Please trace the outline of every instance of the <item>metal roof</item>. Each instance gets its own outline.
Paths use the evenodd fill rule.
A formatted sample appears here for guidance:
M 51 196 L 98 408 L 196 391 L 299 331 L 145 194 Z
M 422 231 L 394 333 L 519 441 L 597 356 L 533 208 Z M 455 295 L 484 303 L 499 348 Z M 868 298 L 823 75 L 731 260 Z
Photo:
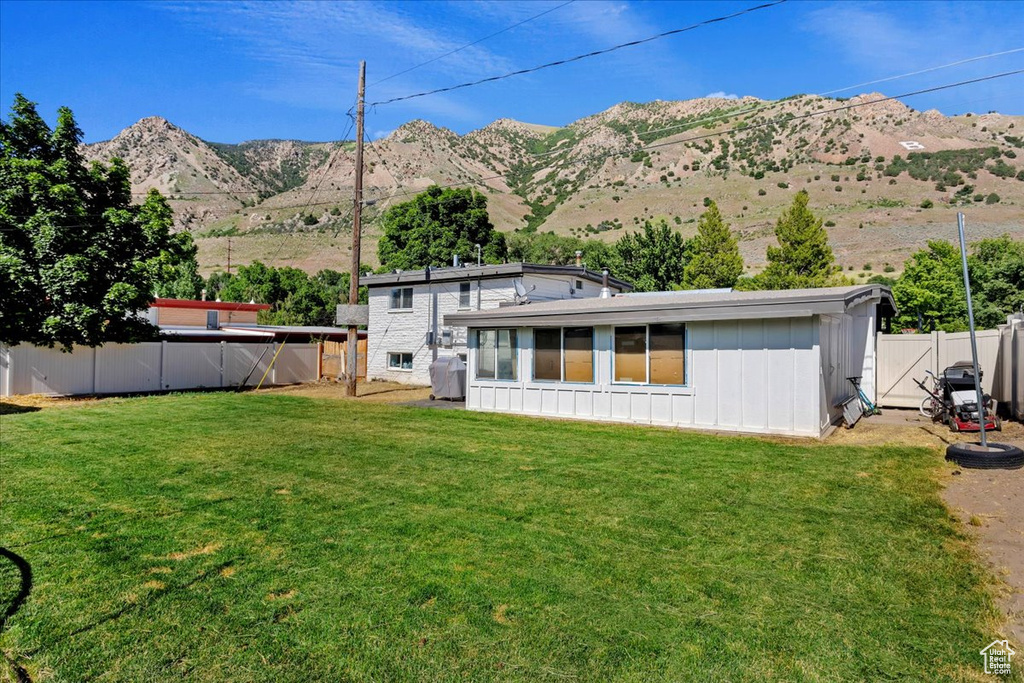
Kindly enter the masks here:
M 253 311 L 268 310 L 272 307 L 268 304 L 232 302 L 190 300 L 159 298 L 155 298 L 150 305 L 151 308 L 177 308 L 201 310 L 242 311 Z
M 889 288 L 878 285 L 769 291 L 737 291 L 705 290 L 651 293 L 622 294 L 609 298 L 572 299 L 444 315 L 444 325 L 466 327 L 571 325 L 632 324 L 713 320 L 805 317 L 817 314 L 842 313 L 862 302 L 876 300 L 884 307 L 883 315 L 895 315 L 896 307 Z
M 457 267 L 435 268 L 394 272 L 361 276 L 360 283 L 369 287 L 422 284 L 429 282 L 446 282 L 520 276 L 530 274 L 558 275 L 576 277 L 600 284 L 602 280 L 602 274 L 582 267 L 521 263 L 490 265 L 464 265 Z M 633 287 L 631 283 L 609 276 L 609 285 L 623 291 L 630 291 Z

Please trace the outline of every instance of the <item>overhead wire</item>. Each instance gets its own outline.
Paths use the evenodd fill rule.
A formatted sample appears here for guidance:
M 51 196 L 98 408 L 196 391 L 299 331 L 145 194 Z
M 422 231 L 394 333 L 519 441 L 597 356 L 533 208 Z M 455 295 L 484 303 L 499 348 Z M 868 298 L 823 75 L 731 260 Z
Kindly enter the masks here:
M 553 12 L 575 2 L 577 0 L 567 0 L 567 1 L 546 10 L 486 36 L 416 65 L 393 74 L 369 84 L 367 87 L 371 87 L 405 74 L 430 64 L 438 61 L 516 28 Z
M 737 18 L 747 14 L 777 6 L 788 2 L 788 0 L 773 0 L 775 1 L 751 7 L 726 15 L 711 18 L 682 28 L 674 29 L 641 39 L 621 43 L 610 47 L 539 65 L 473 81 L 373 102 L 368 106 L 375 107 L 441 93 L 453 91 L 502 80 L 576 62 L 606 54 L 630 47 L 633 47 L 694 30 L 701 27 Z

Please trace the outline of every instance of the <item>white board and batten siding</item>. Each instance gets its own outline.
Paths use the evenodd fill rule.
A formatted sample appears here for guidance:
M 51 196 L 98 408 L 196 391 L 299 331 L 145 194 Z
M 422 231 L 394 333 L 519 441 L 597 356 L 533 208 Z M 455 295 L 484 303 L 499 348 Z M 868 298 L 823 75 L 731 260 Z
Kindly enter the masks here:
M 533 381 L 533 328 L 518 328 L 518 381 L 472 379 L 466 407 L 477 410 L 742 432 L 818 436 L 821 432 L 819 357 L 819 321 L 817 317 L 783 319 L 694 322 L 686 324 L 686 386 L 669 386 L 617 383 L 612 381 L 613 347 L 612 326 L 595 326 L 595 380 L 593 384 Z M 476 348 L 471 334 L 469 372 L 476 372 Z
M 13 347 L 0 346 L 0 396 L 36 394 L 64 396 L 100 394 L 119 394 L 237 386 L 249 375 L 246 386 L 255 386 L 263 376 L 276 352 L 281 351 L 264 381 L 265 385 L 298 383 L 317 380 L 318 352 L 317 346 L 237 343 L 147 342 L 136 344 L 108 344 L 97 348 L 75 347 L 71 353 L 24 344 Z M 253 365 L 261 355 L 261 359 L 250 375 Z

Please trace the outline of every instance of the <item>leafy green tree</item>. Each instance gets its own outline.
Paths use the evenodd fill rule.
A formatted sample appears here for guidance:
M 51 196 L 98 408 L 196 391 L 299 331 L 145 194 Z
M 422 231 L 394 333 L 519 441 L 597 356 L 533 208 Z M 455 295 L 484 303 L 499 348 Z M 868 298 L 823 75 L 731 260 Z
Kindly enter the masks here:
M 350 274 L 326 269 L 311 277 L 303 271 L 290 267 L 275 268 L 257 261 L 247 266 L 240 266 L 235 275 L 219 272 L 212 273 L 206 282 L 207 298 L 229 301 L 265 303 L 272 305 L 270 310 L 260 312 L 258 320 L 261 324 L 320 326 L 334 326 L 336 305 L 349 299 Z M 359 303 L 367 304 L 367 289 L 360 287 Z M 363 265 L 360 272 L 370 272 L 369 266 Z
M 997 325 L 1006 323 L 1006 315 L 1024 310 L 1024 240 L 1014 240 L 1005 235 L 1001 237 L 983 240 L 971 245 L 972 253 L 968 259 L 976 323 L 979 328 L 993 328 Z
M 723 219 L 716 203 L 711 200 L 707 209 L 699 218 L 697 234 L 690 243 L 690 259 L 684 271 L 684 285 L 690 289 L 723 288 L 733 287 L 742 273 L 744 265 L 739 250 L 737 240 Z
M 921 331 L 941 330 L 951 332 L 967 330 L 966 297 L 962 281 L 962 268 L 959 249 L 948 242 L 935 240 L 928 243 L 928 248 L 917 252 L 905 263 L 905 271 L 892 287 L 893 295 L 900 313 L 895 321 L 897 329 L 915 328 Z
M 465 262 L 476 261 L 476 243 L 481 245 L 483 262 L 500 263 L 505 261 L 507 253 L 504 235 L 496 230 L 489 220 L 486 196 L 469 188 L 444 188 L 432 186 L 411 200 L 392 207 L 385 211 L 381 219 L 383 234 L 378 244 L 378 256 L 384 269 L 416 269 L 428 266 L 441 267 L 451 264 L 453 255 L 457 255 Z
M 154 338 L 158 330 L 138 314 L 146 310 L 155 292 L 168 277 L 179 277 L 195 259 L 190 238 L 171 235 L 171 208 L 160 194 L 152 190 L 141 207 L 131 203 L 130 172 L 122 161 L 114 158 L 109 165 L 96 162 L 87 167 L 80 153 L 82 135 L 69 108 L 60 108 L 56 127 L 51 130 L 37 112 L 35 104 L 17 94 L 8 121 L 0 121 L 0 342 L 12 345 L 25 342 L 70 351 L 74 345 L 98 346 L 106 342 L 133 342 Z
M 576 251 L 580 251 L 583 262 L 589 270 L 600 270 L 606 268 L 615 275 L 619 266 L 618 255 L 614 247 L 598 240 L 586 239 L 558 235 L 552 232 L 544 232 L 528 233 L 520 231 L 509 236 L 507 241 L 509 261 L 557 265 L 574 265 Z
M 615 245 L 621 264 L 617 276 L 633 283 L 636 291 L 659 291 L 680 288 L 684 278 L 684 273 L 688 258 L 687 244 L 681 234 L 671 229 L 666 221 L 662 220 L 655 224 L 645 220 L 642 232 L 624 234 Z
M 814 215 L 808 208 L 809 195 L 801 189 L 795 196 L 792 204 L 777 221 L 775 233 L 779 243 L 779 247 L 768 247 L 767 252 L 768 265 L 762 274 L 744 281 L 756 288 L 772 290 L 825 287 L 845 283 L 846 279 L 840 274 L 841 268 L 835 264 L 834 254 L 829 244 L 827 231 L 823 227 L 822 219 Z

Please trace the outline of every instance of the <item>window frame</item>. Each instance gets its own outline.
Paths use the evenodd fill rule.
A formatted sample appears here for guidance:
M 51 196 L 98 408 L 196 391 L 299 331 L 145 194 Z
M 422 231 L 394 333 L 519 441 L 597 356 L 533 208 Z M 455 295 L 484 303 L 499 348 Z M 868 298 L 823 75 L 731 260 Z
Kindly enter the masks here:
M 414 287 L 410 286 L 405 286 L 401 287 L 392 287 L 389 293 L 389 297 L 388 312 L 412 312 L 414 304 Z M 394 306 L 396 292 L 401 292 L 398 297 L 400 306 Z M 405 306 L 405 297 L 404 292 L 409 291 L 408 300 L 408 306 Z
M 650 368 L 651 359 L 650 332 L 651 324 L 611 325 L 611 383 L 615 385 L 628 386 L 673 387 L 690 388 L 690 359 L 689 326 L 685 321 L 676 323 L 655 323 L 655 325 L 681 325 L 683 329 L 683 345 L 682 349 L 683 361 L 683 384 L 675 384 L 654 383 L 649 380 L 651 375 Z M 616 380 L 616 361 L 615 342 L 618 328 L 641 327 L 645 328 L 645 378 L 644 382 L 632 381 L 624 381 Z
M 389 351 L 387 354 L 387 367 L 388 371 L 401 372 L 413 372 L 414 368 L 413 366 L 415 355 L 413 352 Z M 402 362 L 402 356 L 409 356 L 409 366 L 407 369 Z M 399 364 L 397 367 L 392 365 L 392 358 L 397 356 L 399 359 Z
M 533 359 L 531 381 L 541 383 L 557 383 L 579 385 L 596 385 L 597 374 L 596 367 L 596 330 L 594 326 L 582 325 L 568 326 L 552 327 L 548 326 L 532 328 L 533 332 Z M 565 342 L 567 329 L 589 329 L 591 333 L 591 343 L 590 347 L 591 357 L 591 381 L 566 380 L 566 352 Z M 559 379 L 537 378 L 537 342 L 536 331 L 541 330 L 559 330 Z
M 475 350 L 474 357 L 473 377 L 475 381 L 508 382 L 520 382 L 520 337 L 518 328 L 512 327 L 503 327 L 501 328 L 475 328 L 472 342 Z M 493 354 L 493 377 L 479 377 L 481 356 L 480 335 L 484 332 L 493 332 L 495 336 Z M 502 348 L 499 343 L 502 331 L 508 331 L 511 340 L 512 358 L 511 368 L 513 376 L 509 378 L 499 377 L 499 352 Z

